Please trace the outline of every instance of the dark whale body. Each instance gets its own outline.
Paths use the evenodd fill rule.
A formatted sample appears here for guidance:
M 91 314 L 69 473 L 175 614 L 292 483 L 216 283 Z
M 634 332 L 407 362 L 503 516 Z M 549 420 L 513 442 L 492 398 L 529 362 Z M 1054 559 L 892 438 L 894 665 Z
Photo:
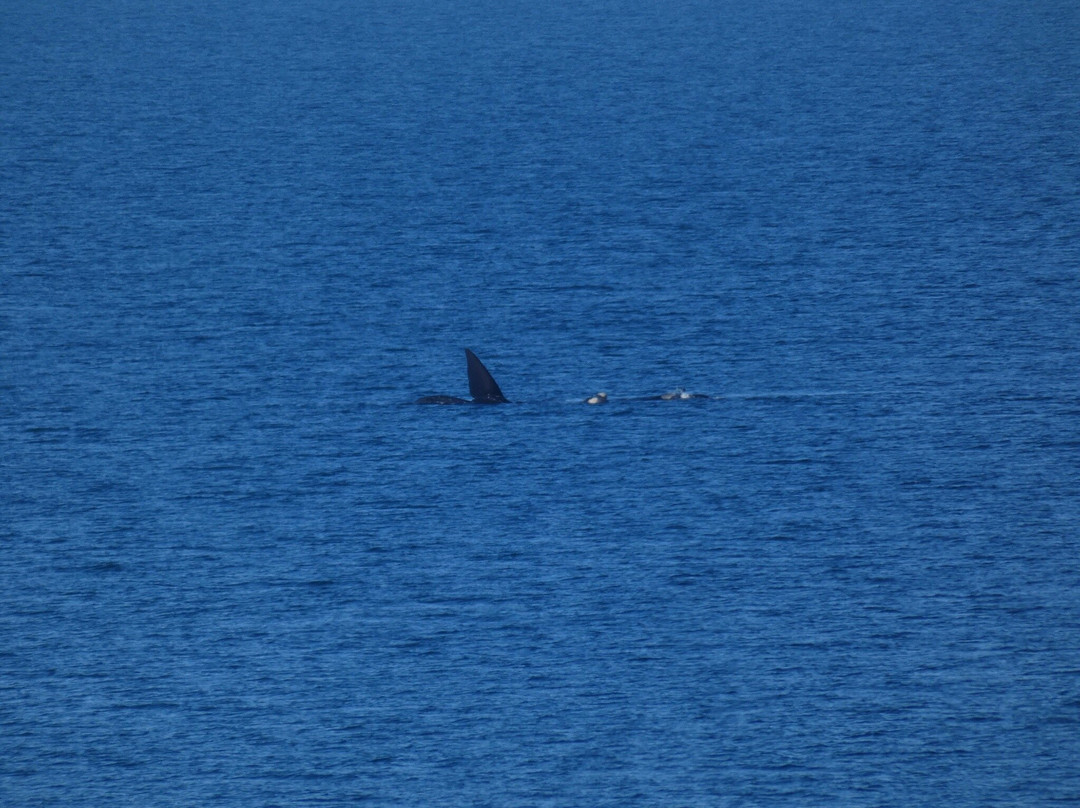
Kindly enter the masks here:
M 420 404 L 468 404 L 475 403 L 467 399 L 464 399 L 452 396 L 442 395 L 433 395 L 419 398 L 415 403 Z
M 466 348 L 467 370 L 471 401 L 453 396 L 441 395 L 426 396 L 417 400 L 417 404 L 466 404 L 470 403 L 485 404 L 509 403 L 491 374 L 476 355 L 470 350 Z

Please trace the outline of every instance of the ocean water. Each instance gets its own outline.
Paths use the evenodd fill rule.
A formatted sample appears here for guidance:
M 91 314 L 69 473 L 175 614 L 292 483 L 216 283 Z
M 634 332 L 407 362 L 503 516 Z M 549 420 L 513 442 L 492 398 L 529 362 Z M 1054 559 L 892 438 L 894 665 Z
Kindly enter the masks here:
M 434 0 L 90 1 L 70 7 L 12 0 L 0 8 L 0 800 L 2 806 L 1048 806 L 1080 803 L 1080 10 L 1072 0 L 660 2 Z M 411 402 L 432 393 L 466 396 L 464 346 L 478 352 L 514 404 L 427 408 Z M 686 401 L 639 401 L 680 386 L 706 396 Z M 600 389 L 612 396 L 605 408 L 580 403 Z

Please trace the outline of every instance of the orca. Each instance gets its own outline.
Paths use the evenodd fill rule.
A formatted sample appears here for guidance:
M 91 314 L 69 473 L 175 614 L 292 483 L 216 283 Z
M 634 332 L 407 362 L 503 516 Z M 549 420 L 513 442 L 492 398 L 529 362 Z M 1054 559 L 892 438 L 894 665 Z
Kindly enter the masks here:
M 490 404 L 509 403 L 496 382 L 490 373 L 480 360 L 470 349 L 466 348 L 467 370 L 470 394 L 473 400 L 443 395 L 426 396 L 417 400 L 417 404 Z

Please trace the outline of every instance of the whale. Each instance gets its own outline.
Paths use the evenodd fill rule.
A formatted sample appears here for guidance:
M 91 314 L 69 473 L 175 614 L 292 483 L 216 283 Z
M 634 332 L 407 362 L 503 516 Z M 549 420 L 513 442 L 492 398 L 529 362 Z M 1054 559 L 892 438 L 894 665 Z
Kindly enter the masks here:
M 491 404 L 510 403 L 491 374 L 481 361 L 470 349 L 466 348 L 467 372 L 471 400 L 447 395 L 435 395 L 422 397 L 415 402 L 421 404 Z
M 434 395 L 424 396 L 416 400 L 417 404 L 455 405 L 460 404 L 493 404 L 510 403 L 489 371 L 473 351 L 465 348 L 470 399 L 449 395 Z M 621 401 L 673 401 L 695 399 L 709 399 L 708 395 L 688 392 L 681 386 L 671 391 L 656 395 L 626 398 Z M 589 405 L 606 405 L 610 400 L 607 392 L 600 392 L 582 400 Z
M 640 400 L 660 400 L 664 401 L 697 399 L 704 398 L 708 398 L 708 396 L 703 394 L 686 392 L 684 388 L 679 387 L 672 391 L 667 392 L 657 396 L 646 397 Z

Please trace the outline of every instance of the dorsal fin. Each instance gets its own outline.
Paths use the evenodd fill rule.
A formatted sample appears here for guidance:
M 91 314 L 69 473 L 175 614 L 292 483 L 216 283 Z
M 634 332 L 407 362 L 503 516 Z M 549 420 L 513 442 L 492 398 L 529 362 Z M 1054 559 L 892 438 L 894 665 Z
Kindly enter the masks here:
M 475 403 L 508 403 L 500 388 L 484 365 L 472 351 L 466 348 L 467 366 L 470 393 Z

